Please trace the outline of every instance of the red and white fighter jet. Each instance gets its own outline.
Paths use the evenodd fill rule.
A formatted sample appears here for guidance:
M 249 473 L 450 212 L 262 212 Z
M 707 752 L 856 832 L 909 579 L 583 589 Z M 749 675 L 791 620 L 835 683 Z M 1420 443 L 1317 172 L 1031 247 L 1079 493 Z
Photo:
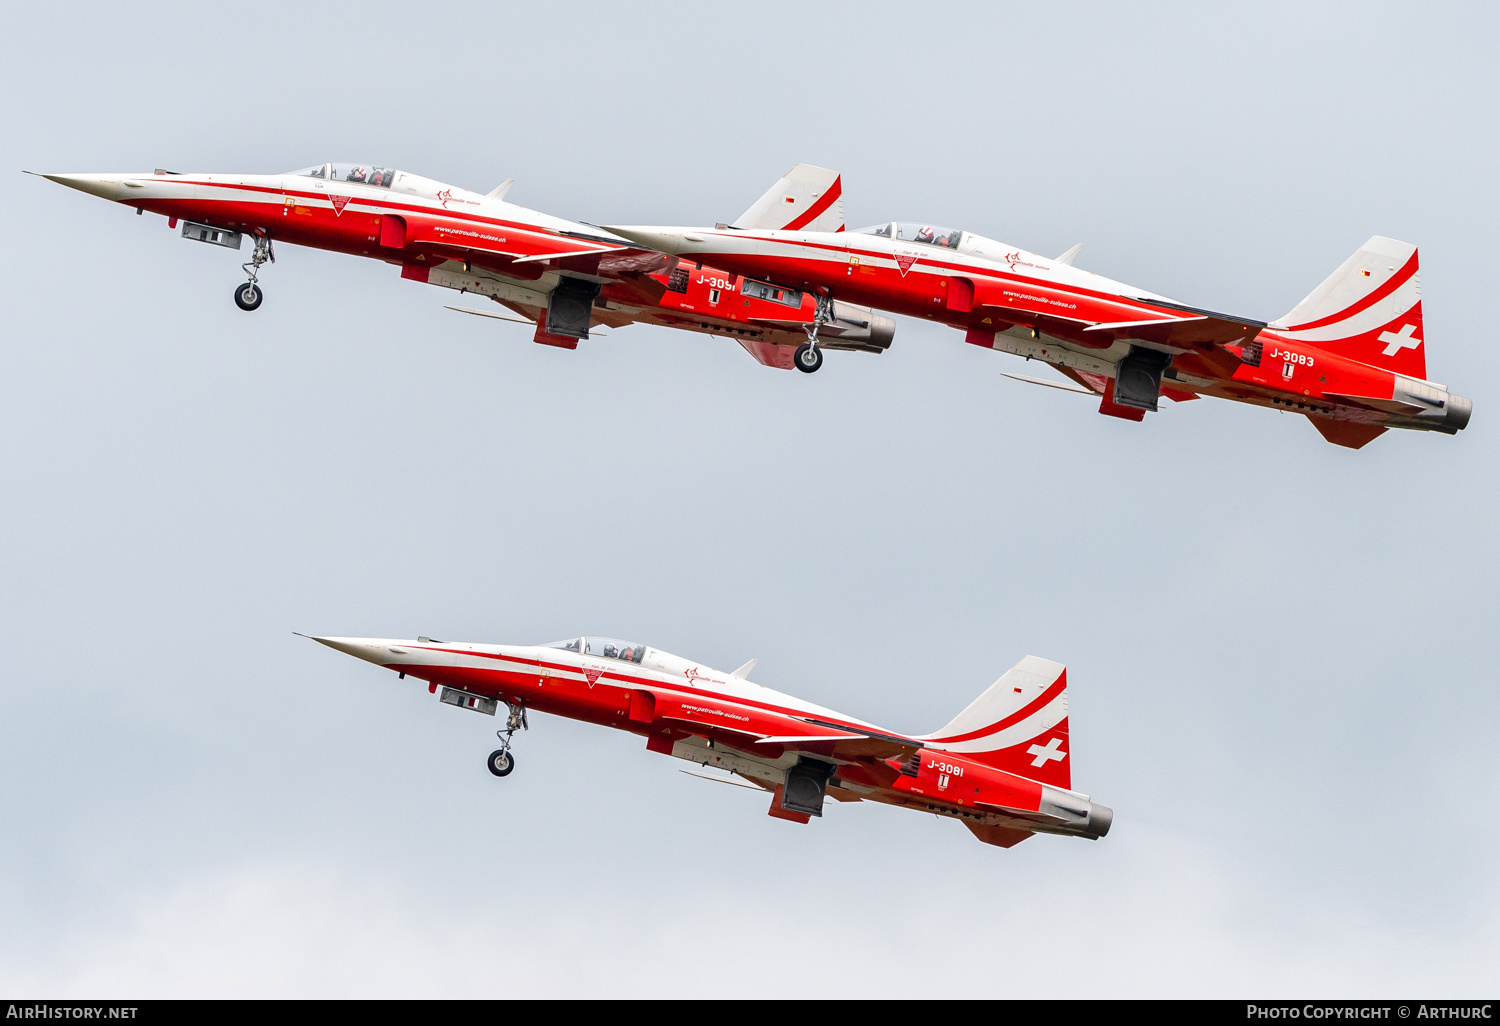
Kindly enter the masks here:
M 1099 838 L 1109 831 L 1113 811 L 1072 790 L 1066 671 L 1063 665 L 1028 655 L 942 729 L 929 735 L 903 735 L 749 682 L 755 659 L 729 674 L 641 644 L 596 637 L 575 638 L 538 647 L 345 637 L 313 637 L 321 644 L 396 672 L 425 680 L 443 703 L 493 716 L 502 703 L 509 713 L 501 746 L 488 757 L 489 771 L 503 778 L 515 769 L 511 738 L 527 725 L 527 711 L 543 711 L 643 735 L 648 749 L 730 774 L 686 773 L 769 792 L 772 817 L 804 823 L 821 814 L 827 797 L 841 802 L 876 801 L 958 819 L 984 842 L 1008 848 L 1037 832 Z
M 847 233 L 842 230 L 767 229 L 739 223 L 705 228 L 611 225 L 611 232 L 663 251 L 815 294 L 826 303 L 835 297 L 883 310 L 936 320 L 965 331 L 966 342 L 1053 364 L 1073 384 L 1009 375 L 1020 380 L 1098 396 L 1103 414 L 1139 421 L 1164 397 L 1181 402 L 1207 395 L 1304 414 L 1329 442 L 1357 449 L 1392 427 L 1455 433 L 1468 424 L 1472 403 L 1427 380 L 1416 246 L 1374 236 L 1283 319 L 1267 322 L 1202 310 L 1075 268 L 1079 245 L 1052 259 L 968 232 L 916 222 L 890 222 Z M 825 196 L 842 197 L 837 173 L 800 164 L 792 173 L 826 182 Z M 797 353 L 799 369 L 815 371 L 821 362 L 814 347 Z
M 483 195 L 384 166 L 327 163 L 279 175 L 153 173 L 47 174 L 51 181 L 146 212 L 162 214 L 189 239 L 239 250 L 248 234 L 253 249 L 234 299 L 242 310 L 255 311 L 264 299 L 258 276 L 264 264 L 274 260 L 273 242 L 292 243 L 377 259 L 400 267 L 404 278 L 489 297 L 514 313 L 451 307 L 462 312 L 535 325 L 535 342 L 574 350 L 599 325 L 615 327 L 644 322 L 734 338 L 763 365 L 790 369 L 794 351 L 820 311 L 814 297 L 707 268 L 700 262 L 668 258 L 592 225 L 564 220 L 505 201 L 511 180 Z M 827 328 L 828 347 L 881 353 L 893 341 L 893 320 L 841 303 Z M 796 223 L 802 209 L 783 198 L 807 191 L 800 182 L 788 178 L 772 189 L 779 207 L 763 201 L 747 213 L 747 224 L 774 229 Z

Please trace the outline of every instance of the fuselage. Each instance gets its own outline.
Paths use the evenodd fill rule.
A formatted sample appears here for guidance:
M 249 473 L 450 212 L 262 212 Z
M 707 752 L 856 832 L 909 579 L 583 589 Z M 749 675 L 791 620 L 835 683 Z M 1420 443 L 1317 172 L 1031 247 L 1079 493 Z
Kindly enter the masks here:
M 1106 828 L 1088 797 L 996 768 L 962 752 L 965 737 L 947 738 L 906 736 L 654 648 L 609 639 L 579 638 L 544 646 L 514 646 L 402 640 L 322 637 L 314 639 L 335 649 L 444 689 L 444 701 L 492 713 L 496 701 L 622 730 L 645 737 L 649 750 L 732 772 L 774 793 L 799 759 L 815 758 L 834 765 L 827 793 L 841 801 L 873 800 L 931 811 L 981 827 L 1099 836 Z
M 1416 351 L 1421 337 L 1396 340 L 1396 357 L 1377 366 L 1321 347 L 1309 339 L 1316 331 L 1278 332 L 1277 325 L 1203 311 L 1070 265 L 1071 255 L 1055 260 L 971 233 L 895 221 L 854 232 L 822 232 L 620 226 L 611 230 L 664 252 L 707 261 L 739 273 L 958 328 L 971 343 L 1050 363 L 1106 398 L 1100 411 L 1139 420 L 1141 410 L 1117 407 L 1109 400 L 1121 362 L 1141 347 L 1158 351 L 1170 361 L 1160 373 L 1160 394 L 1178 402 L 1209 395 L 1351 423 L 1455 432 L 1467 423 L 1469 402 L 1424 379 L 1425 362 Z
M 812 320 L 816 300 L 779 289 L 746 291 L 736 275 L 665 256 L 593 226 L 561 218 L 410 173 L 377 166 L 329 163 L 279 175 L 156 172 L 46 175 L 53 181 L 115 202 L 168 217 L 170 227 L 203 225 L 226 231 L 237 249 L 241 234 L 398 264 L 404 278 L 492 298 L 542 326 L 548 320 L 550 297 L 565 279 L 597 285 L 596 298 L 586 301 L 585 325 L 577 338 L 587 337 L 587 327 L 645 322 L 734 338 L 764 364 L 790 368 L 792 348 L 806 340 L 799 325 Z M 852 314 L 833 344 L 838 348 L 879 352 L 890 345 L 894 324 L 867 312 Z M 576 338 L 539 332 L 536 341 L 572 349 Z

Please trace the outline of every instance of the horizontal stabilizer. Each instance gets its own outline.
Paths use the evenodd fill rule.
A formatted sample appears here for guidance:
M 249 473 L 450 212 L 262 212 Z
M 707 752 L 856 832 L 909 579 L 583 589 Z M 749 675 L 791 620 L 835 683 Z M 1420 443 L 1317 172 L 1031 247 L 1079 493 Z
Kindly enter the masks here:
M 1329 442 L 1346 448 L 1359 449 L 1385 432 L 1387 428 L 1377 425 L 1332 420 L 1324 417 L 1308 415 L 1308 419 L 1324 438 Z
M 1014 829 L 1002 826 L 981 824 L 966 820 L 964 823 L 977 838 L 985 843 L 1007 848 L 1011 847 L 1032 836 L 1032 831 L 1021 829 Z

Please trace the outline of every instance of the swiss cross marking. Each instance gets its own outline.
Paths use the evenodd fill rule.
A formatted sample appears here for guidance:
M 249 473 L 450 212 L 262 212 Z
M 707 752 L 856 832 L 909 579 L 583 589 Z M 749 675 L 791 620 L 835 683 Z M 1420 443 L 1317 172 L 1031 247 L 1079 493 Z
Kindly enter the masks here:
M 1028 748 L 1027 753 L 1035 757 L 1031 765 L 1035 768 L 1042 767 L 1050 761 L 1061 761 L 1066 757 L 1067 753 L 1059 750 L 1062 742 L 1060 738 L 1054 736 L 1045 747 L 1034 743 Z
M 1422 339 L 1412 337 L 1416 329 L 1415 325 L 1409 324 L 1404 324 L 1399 332 L 1384 331 L 1378 336 L 1378 340 L 1387 343 L 1382 355 L 1389 356 L 1394 355 L 1406 348 L 1414 349 L 1422 345 Z

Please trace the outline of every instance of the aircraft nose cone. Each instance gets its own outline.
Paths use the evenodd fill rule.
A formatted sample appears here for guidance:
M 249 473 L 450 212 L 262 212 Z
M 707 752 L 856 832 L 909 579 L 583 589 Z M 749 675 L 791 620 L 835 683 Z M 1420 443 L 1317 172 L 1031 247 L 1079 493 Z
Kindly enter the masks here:
M 388 643 L 379 639 L 338 637 L 308 636 L 312 640 L 346 654 L 380 665 L 393 661 L 388 649 Z
M 649 226 L 601 226 L 613 233 L 645 247 L 669 254 L 677 254 L 692 251 L 693 237 L 682 229 L 669 227 Z
M 124 174 L 88 173 L 76 173 L 74 174 L 43 174 L 42 176 L 53 182 L 93 195 L 110 200 L 117 200 Z

